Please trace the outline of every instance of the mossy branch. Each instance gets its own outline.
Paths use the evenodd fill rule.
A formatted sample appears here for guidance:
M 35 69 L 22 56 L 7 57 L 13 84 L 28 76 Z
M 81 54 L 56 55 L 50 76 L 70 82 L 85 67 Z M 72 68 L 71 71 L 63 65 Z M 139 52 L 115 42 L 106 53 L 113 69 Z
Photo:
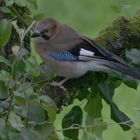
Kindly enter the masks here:
M 101 31 L 95 39 L 96 41 L 104 47 L 105 47 L 111 51 L 122 57 L 124 57 L 126 50 L 128 50 L 134 48 L 140 49 L 140 15 L 138 15 L 128 19 L 124 17 L 120 17 L 113 22 L 111 26 L 108 27 Z

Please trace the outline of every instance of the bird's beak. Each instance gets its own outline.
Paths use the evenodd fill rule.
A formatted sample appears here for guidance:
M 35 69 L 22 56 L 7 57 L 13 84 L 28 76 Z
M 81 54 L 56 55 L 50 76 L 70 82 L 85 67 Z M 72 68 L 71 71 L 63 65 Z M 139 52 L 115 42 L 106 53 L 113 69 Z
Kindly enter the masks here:
M 41 35 L 39 33 L 35 32 L 31 35 L 32 38 L 39 37 Z

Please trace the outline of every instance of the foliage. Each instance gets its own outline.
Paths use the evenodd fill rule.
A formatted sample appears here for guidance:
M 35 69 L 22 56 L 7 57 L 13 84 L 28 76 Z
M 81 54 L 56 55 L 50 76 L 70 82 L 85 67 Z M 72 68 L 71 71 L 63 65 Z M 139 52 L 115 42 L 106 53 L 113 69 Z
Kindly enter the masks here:
M 48 84 L 50 80 L 52 80 L 53 76 L 44 64 L 38 64 L 34 56 L 32 56 L 29 48 L 30 44 L 30 34 L 36 20 L 42 17 L 41 13 L 33 16 L 30 9 L 36 9 L 37 7 L 36 0 L 5 0 L 0 8 L 0 12 L 2 12 L 3 16 L 0 20 L 0 140 L 12 140 L 16 139 L 19 140 L 24 139 L 28 140 L 32 139 L 41 140 L 54 140 L 58 139 L 57 131 L 54 127 L 54 121 L 56 120 L 56 116 L 61 110 L 61 105 L 67 105 L 77 98 L 81 101 L 86 99 L 86 103 L 85 107 L 75 106 L 65 115 L 62 121 L 62 128 L 63 136 L 72 139 L 77 140 L 79 135 L 79 130 L 83 130 L 83 140 L 88 139 L 88 140 L 93 139 L 93 140 L 97 137 L 101 139 L 103 131 L 106 129 L 108 124 L 103 120 L 101 112 L 102 110 L 102 99 L 110 106 L 111 118 L 121 126 L 123 130 L 127 130 L 131 129 L 135 132 L 137 132 L 136 137 L 139 138 L 139 129 L 132 127 L 133 123 L 129 117 L 119 109 L 117 105 L 113 101 L 114 90 L 123 82 L 130 87 L 137 88 L 138 81 L 132 78 L 126 76 L 122 77 L 121 75 L 114 73 L 109 75 L 102 73 L 89 73 L 78 79 L 70 80 L 66 85 L 68 88 L 69 93 L 64 93 L 60 90 L 61 98 L 66 99 L 65 103 L 61 102 L 58 92 L 60 92 L 53 87 L 49 87 Z M 139 53 L 135 48 L 126 52 L 127 59 L 132 61 L 130 62 L 139 68 Z M 56 94 L 51 95 L 47 92 L 53 91 L 48 88 L 53 88 Z M 83 115 L 86 111 L 86 118 L 84 121 Z M 134 54 L 138 55 L 135 59 Z M 78 84 L 80 83 L 86 83 L 84 84 Z

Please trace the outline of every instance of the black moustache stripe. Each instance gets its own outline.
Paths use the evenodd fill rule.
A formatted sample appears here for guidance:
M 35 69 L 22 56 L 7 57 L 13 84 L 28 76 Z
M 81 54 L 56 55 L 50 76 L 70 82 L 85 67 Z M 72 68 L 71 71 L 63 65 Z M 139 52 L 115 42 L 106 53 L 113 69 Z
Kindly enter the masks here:
M 49 40 L 51 38 L 47 35 L 44 34 L 40 36 L 46 40 Z

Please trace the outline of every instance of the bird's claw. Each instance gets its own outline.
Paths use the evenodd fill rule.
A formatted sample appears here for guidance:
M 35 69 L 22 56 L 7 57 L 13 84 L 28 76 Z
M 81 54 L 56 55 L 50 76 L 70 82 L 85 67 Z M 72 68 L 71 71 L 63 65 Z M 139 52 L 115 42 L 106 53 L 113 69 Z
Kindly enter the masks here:
M 62 90 L 66 92 L 67 90 L 64 86 L 63 87 L 61 82 L 52 81 L 54 82 L 49 83 L 49 85 L 56 87 L 58 87 L 62 89 Z

